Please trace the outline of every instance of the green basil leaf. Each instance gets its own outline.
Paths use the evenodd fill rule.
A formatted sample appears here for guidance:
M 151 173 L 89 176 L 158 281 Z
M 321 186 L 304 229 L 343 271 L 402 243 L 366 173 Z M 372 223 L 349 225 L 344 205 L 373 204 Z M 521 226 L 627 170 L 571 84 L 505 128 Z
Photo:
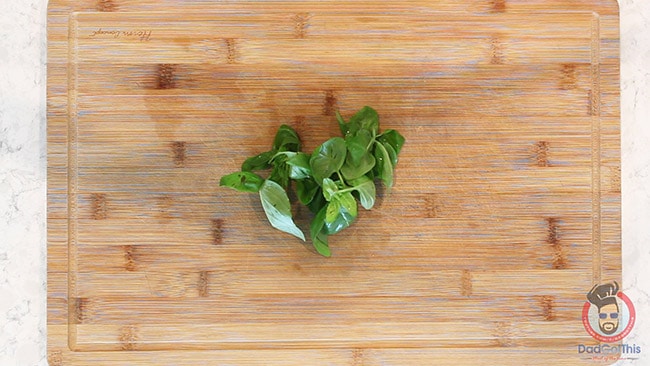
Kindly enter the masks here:
M 295 155 L 290 157 L 286 162 L 290 167 L 290 178 L 296 180 L 300 180 L 305 179 L 311 177 L 311 168 L 309 163 L 310 155 L 303 153 L 295 153 Z
M 370 210 L 374 206 L 376 198 L 376 187 L 374 182 L 370 177 L 364 176 L 349 182 L 352 184 L 355 191 L 359 196 L 359 200 L 361 204 L 366 210 Z
M 328 236 L 324 231 L 320 231 L 313 239 L 312 237 L 312 243 L 317 252 L 323 256 L 328 257 L 332 256 L 331 255 L 331 251 L 328 245 Z
M 269 179 L 279 184 L 283 189 L 287 189 L 289 185 L 290 175 L 291 171 L 291 167 L 287 163 L 287 155 L 282 154 L 275 157 L 272 161 L 273 168 L 270 175 L 268 179 Z
M 305 237 L 302 231 L 297 227 L 292 218 L 290 202 L 286 192 L 279 184 L 271 180 L 265 180 L 259 191 L 261 202 L 269 222 L 275 228 L 281 231 L 288 233 L 297 237 L 304 241 Z
M 370 146 L 373 138 L 371 134 L 368 130 L 363 129 L 354 134 L 355 135 L 350 135 L 345 138 L 346 146 L 349 152 L 349 156 L 354 164 L 358 164 L 361 158 L 367 153 Z
M 325 218 L 325 232 L 329 235 L 333 235 L 350 226 L 356 218 L 358 214 L 357 202 L 350 192 L 345 192 L 334 196 L 332 200 L 327 204 Z
M 279 151 L 272 157 L 271 162 L 272 163 L 277 159 L 283 158 L 283 161 L 287 161 L 292 158 L 296 156 L 299 152 L 287 151 Z
M 361 177 L 373 169 L 376 163 L 376 159 L 373 155 L 369 153 L 365 153 L 360 160 L 356 163 L 353 162 L 349 155 L 344 164 L 341 168 L 341 172 L 346 180 L 353 180 Z
M 338 171 L 345 161 L 347 150 L 345 144 L 345 140 L 339 137 L 335 137 L 328 140 L 317 148 L 311 156 L 310 159 L 310 165 L 312 172 L 312 174 L 317 183 L 322 184 L 323 179 L 330 177 L 333 173 Z
M 339 188 L 335 182 L 329 178 L 325 178 L 324 180 L 323 178 L 323 185 L 322 187 L 325 200 L 329 202 L 337 191 L 339 190 Z
M 342 211 L 344 210 L 352 216 L 355 217 L 358 215 L 358 207 L 357 202 L 351 193 L 352 192 L 344 192 L 346 193 L 337 194 L 336 199 L 340 202 Z
M 296 152 L 300 150 L 301 144 L 298 135 L 295 130 L 291 127 L 287 125 L 282 125 L 278 130 L 274 139 L 273 146 L 273 151 L 292 151 Z
M 378 140 L 385 144 L 389 144 L 394 149 L 397 154 L 399 154 L 405 142 L 405 138 L 400 133 L 392 129 L 384 131 L 381 135 L 377 137 L 377 141 Z
M 242 171 L 223 176 L 220 180 L 220 185 L 246 192 L 258 192 L 269 223 L 275 228 L 305 240 L 305 235 L 295 223 L 292 216 L 288 190 L 291 186 L 291 181 L 295 180 L 295 192 L 298 199 L 315 214 L 310 227 L 310 237 L 317 252 L 324 256 L 331 256 L 327 238 L 349 226 L 357 219 L 359 202 L 364 209 L 370 210 L 376 202 L 376 190 L 375 179 L 381 179 L 389 191 L 393 184 L 393 177 L 399 154 L 405 142 L 404 136 L 391 129 L 379 134 L 379 116 L 375 110 L 367 106 L 354 113 L 347 123 L 337 110 L 336 118 L 343 137 L 334 137 L 324 142 L 311 155 L 301 152 L 301 142 L 295 130 L 287 125 L 281 125 L 274 138 L 271 150 L 248 158 L 242 163 Z M 272 168 L 266 180 L 253 172 Z
M 270 167 L 270 160 L 274 157 L 275 153 L 274 151 L 268 151 L 257 155 L 250 157 L 244 161 L 241 167 L 241 170 L 250 172 L 255 171 L 267 169 Z
M 328 245 L 328 237 L 324 230 L 326 210 L 326 207 L 322 207 L 318 212 L 312 221 L 310 225 L 310 236 L 312 240 L 312 244 L 318 253 L 326 257 L 331 257 L 331 251 Z
M 325 224 L 325 220 L 327 208 L 326 206 L 319 210 L 318 212 L 312 220 L 310 224 L 310 235 L 312 238 L 318 233 L 322 230 Z
M 327 205 L 327 202 L 325 198 L 321 187 L 319 185 L 317 189 L 317 190 L 312 200 L 307 205 L 311 212 L 314 213 L 318 213 L 321 209 Z
M 327 222 L 326 220 L 325 227 L 325 233 L 329 235 L 333 235 L 350 226 L 356 218 L 356 216 L 353 216 L 346 212 L 342 212 L 336 216 L 332 222 Z
M 341 204 L 339 200 L 333 200 L 335 201 L 330 201 L 327 205 L 326 211 L 325 222 L 326 224 L 330 224 L 334 222 L 337 218 L 340 213 L 341 209 Z
M 382 180 L 387 189 L 390 190 L 393 184 L 393 166 L 391 158 L 389 153 L 381 142 L 376 141 L 375 146 L 376 146 L 374 151 L 376 160 L 375 171 L 377 177 Z
M 379 117 L 377 112 L 371 107 L 365 106 L 360 110 L 352 117 L 350 118 L 349 125 L 349 131 L 354 134 L 357 130 L 364 129 L 370 132 L 372 136 L 376 136 L 378 132 L 379 128 Z
M 255 193 L 259 191 L 264 181 L 262 177 L 254 173 L 245 171 L 243 172 L 237 172 L 226 175 L 220 178 L 220 186 L 228 187 L 243 192 L 250 192 Z
M 398 159 L 398 154 L 390 144 L 381 142 L 383 143 L 382 144 L 388 153 L 389 156 L 392 164 L 393 168 L 396 166 Z
M 336 111 L 335 113 L 338 124 L 341 132 L 344 137 L 348 136 L 349 132 L 348 125 L 342 117 L 339 112 L 340 111 Z
M 299 200 L 302 204 L 307 205 L 312 201 L 320 188 L 320 187 L 313 179 L 309 178 L 310 179 L 302 179 L 296 181 L 296 194 Z

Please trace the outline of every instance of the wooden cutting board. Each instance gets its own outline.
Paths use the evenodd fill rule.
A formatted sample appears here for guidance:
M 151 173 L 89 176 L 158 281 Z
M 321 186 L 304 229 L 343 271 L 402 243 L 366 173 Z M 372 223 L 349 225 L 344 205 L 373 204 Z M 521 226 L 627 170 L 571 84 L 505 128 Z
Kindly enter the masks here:
M 578 344 L 597 344 L 583 328 L 580 311 L 593 284 L 621 279 L 618 9 L 614 0 L 315 1 L 51 0 L 48 15 L 48 348 L 50 365 L 273 365 L 592 364 L 593 360 L 577 352 Z M 270 228 L 255 197 L 217 186 L 220 176 L 237 170 L 243 158 L 268 149 L 277 126 L 288 124 L 298 129 L 307 152 L 338 132 L 334 110 L 348 117 L 366 104 L 378 110 L 383 128 L 396 128 L 407 138 L 397 167 L 395 188 L 350 228 L 331 238 L 332 258 L 323 258 L 299 240 Z M 303 228 L 308 217 L 304 209 L 296 213 Z

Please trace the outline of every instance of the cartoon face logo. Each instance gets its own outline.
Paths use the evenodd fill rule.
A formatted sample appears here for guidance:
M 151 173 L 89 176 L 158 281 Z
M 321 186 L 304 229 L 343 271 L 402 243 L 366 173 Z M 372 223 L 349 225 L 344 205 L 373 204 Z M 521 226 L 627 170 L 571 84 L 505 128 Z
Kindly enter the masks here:
M 619 308 L 617 304 L 614 303 L 612 304 L 605 305 L 598 309 L 599 313 L 599 327 L 601 331 L 605 334 L 610 335 L 614 333 L 618 330 L 619 320 L 618 322 L 619 314 Z
M 633 305 L 629 298 L 619 291 L 619 284 L 615 281 L 613 282 L 593 286 L 587 295 L 587 301 L 583 307 L 583 324 L 588 333 L 594 338 L 602 342 L 617 342 L 629 334 L 635 322 L 635 310 Z
M 600 331 L 607 335 L 611 335 L 617 331 L 619 323 L 619 316 L 620 314 L 616 296 L 619 289 L 618 283 L 615 281 L 612 283 L 600 285 L 595 285 L 587 295 L 587 300 L 598 308 L 598 322 Z

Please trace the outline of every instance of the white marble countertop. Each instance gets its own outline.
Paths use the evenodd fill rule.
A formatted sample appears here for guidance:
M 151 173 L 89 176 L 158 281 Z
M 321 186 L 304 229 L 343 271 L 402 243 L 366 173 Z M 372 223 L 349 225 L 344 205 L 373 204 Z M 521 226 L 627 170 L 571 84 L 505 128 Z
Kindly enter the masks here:
M 46 0 L 0 0 L 0 366 L 46 365 L 46 92 Z M 639 346 L 641 351 L 635 360 L 619 361 L 619 364 L 650 365 L 650 245 L 650 131 L 650 0 L 619 0 L 621 20 L 622 193 L 623 209 L 623 280 L 622 289 L 635 305 L 637 312 L 637 323 L 624 343 Z

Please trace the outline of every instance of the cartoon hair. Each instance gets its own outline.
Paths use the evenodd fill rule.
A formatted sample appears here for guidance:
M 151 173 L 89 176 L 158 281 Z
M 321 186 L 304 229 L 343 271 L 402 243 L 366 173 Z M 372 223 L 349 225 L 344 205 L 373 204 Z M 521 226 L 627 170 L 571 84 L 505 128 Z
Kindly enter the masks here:
M 599 311 L 605 305 L 613 304 L 617 304 L 616 298 L 619 288 L 619 284 L 615 281 L 611 283 L 600 285 L 595 285 L 587 295 L 587 298 L 589 302 L 598 307 Z

